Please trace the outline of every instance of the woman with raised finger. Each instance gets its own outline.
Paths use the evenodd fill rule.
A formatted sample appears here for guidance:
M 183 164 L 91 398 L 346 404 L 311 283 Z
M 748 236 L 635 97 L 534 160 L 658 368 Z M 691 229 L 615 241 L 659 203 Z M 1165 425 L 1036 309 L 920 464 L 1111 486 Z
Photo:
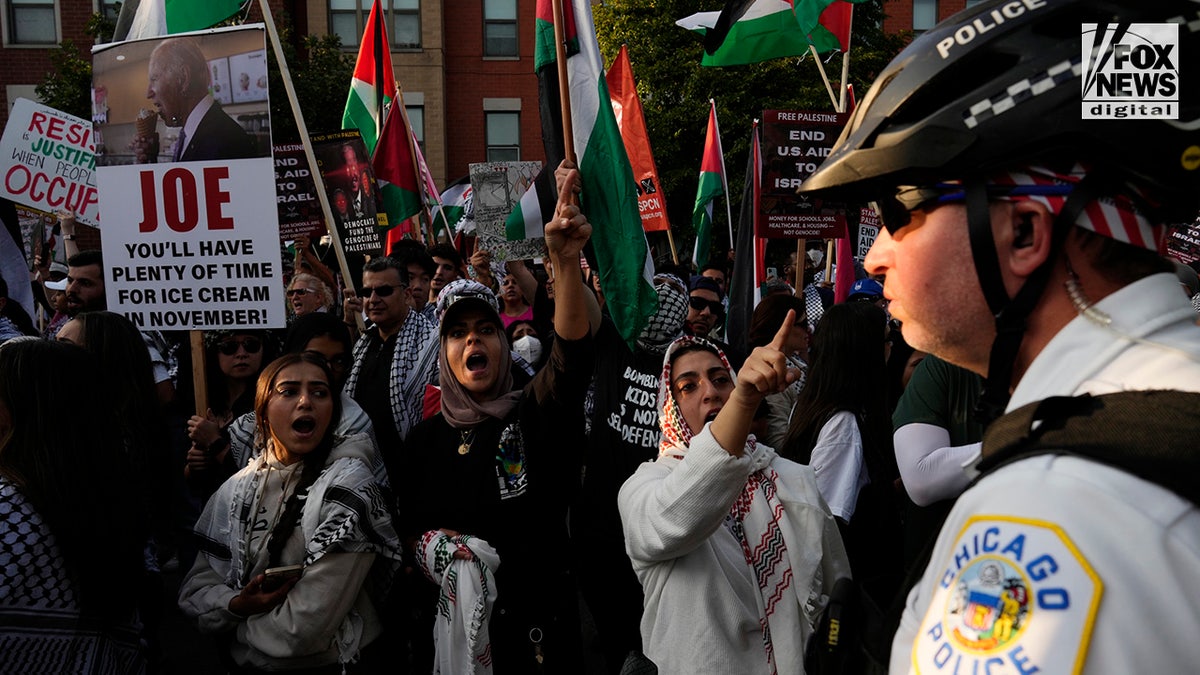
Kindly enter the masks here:
M 748 432 L 763 397 L 786 388 L 799 374 L 788 368 L 783 349 L 796 316 L 790 311 L 774 341 L 753 351 L 736 378 L 724 354 L 704 338 L 685 336 L 674 341 L 666 351 L 659 391 L 661 441 L 658 460 L 641 465 L 622 487 L 618 499 L 628 553 L 646 595 L 641 629 L 645 652 L 663 674 L 804 673 L 804 649 L 836 580 L 849 576 L 849 565 L 833 518 L 820 496 L 812 469 L 783 459 Z
M 263 450 L 251 463 L 223 484 L 209 501 L 196 527 L 202 551 L 180 588 L 179 605 L 186 615 L 197 621 L 201 632 L 225 635 L 223 659 L 233 673 L 298 670 L 308 673 L 373 672 L 371 645 L 381 632 L 377 609 L 387 593 L 400 556 L 400 546 L 380 487 L 369 467 L 374 442 L 365 433 L 344 438 L 334 434 L 341 406 L 325 359 L 305 351 L 286 355 L 268 365 L 258 380 L 255 409 Z M 271 572 L 280 568 L 292 568 L 281 575 Z

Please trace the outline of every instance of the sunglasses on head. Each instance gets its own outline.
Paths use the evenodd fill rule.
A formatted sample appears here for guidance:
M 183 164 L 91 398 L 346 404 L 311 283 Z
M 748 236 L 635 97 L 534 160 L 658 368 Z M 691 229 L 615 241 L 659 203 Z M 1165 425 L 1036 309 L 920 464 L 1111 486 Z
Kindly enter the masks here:
M 694 296 L 689 296 L 689 306 L 696 311 L 702 311 L 707 307 L 712 314 L 719 316 L 724 313 L 724 308 L 721 302 L 717 301 L 707 300 L 703 298 Z
M 899 186 L 894 195 L 876 201 L 876 207 L 882 223 L 889 233 L 893 235 L 912 222 L 912 212 L 931 210 L 945 204 L 965 202 L 966 198 L 966 187 L 959 183 L 938 183 L 930 186 Z M 989 184 L 985 186 L 989 201 L 1008 197 L 1037 195 L 1046 196 L 1060 196 L 1070 194 L 1074 186 L 1064 184 L 1042 185 L 995 185 Z
M 286 291 L 286 296 L 290 298 L 302 294 L 316 294 L 318 291 L 314 289 L 305 287 L 298 287 Z
M 262 343 L 260 339 L 253 337 L 248 337 L 241 340 L 226 340 L 218 344 L 217 349 L 223 355 L 231 356 L 237 353 L 239 347 L 243 348 L 247 354 L 256 354 L 262 349 Z
M 361 298 L 368 298 L 373 294 L 381 298 L 386 298 L 392 295 L 396 289 L 405 287 L 404 283 L 395 285 L 383 285 L 372 287 L 363 287 L 360 291 Z

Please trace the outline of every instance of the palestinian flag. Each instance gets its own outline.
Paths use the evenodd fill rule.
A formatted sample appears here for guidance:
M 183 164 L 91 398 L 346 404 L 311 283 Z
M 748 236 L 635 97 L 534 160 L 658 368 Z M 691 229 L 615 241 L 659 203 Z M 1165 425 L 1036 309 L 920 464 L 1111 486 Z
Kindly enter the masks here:
M 712 241 L 712 221 L 713 203 L 716 198 L 726 194 L 723 155 L 715 109 L 715 102 L 710 101 L 710 109 L 705 146 L 702 158 L 698 186 L 692 221 L 696 236 L 693 261 L 698 269 L 708 262 Z
M 557 201 L 554 183 L 553 169 L 547 165 L 537 175 L 533 184 L 520 197 L 518 203 L 506 220 L 506 240 L 513 241 L 544 237 L 544 225 L 553 214 Z
M 422 211 L 422 199 L 407 119 L 402 102 L 398 101 L 386 118 L 384 127 L 372 159 L 373 170 L 378 181 L 389 225 L 394 229 L 389 231 L 389 240 L 408 231 L 402 224 L 405 220 Z
M 391 105 L 396 87 L 380 0 L 374 0 L 361 43 L 343 117 L 343 129 L 359 129 L 369 154 L 373 154 L 384 122 L 385 111 Z
M 819 53 L 847 48 L 849 41 L 848 3 L 844 0 L 795 0 L 795 7 L 792 0 L 729 0 L 721 12 L 701 12 L 677 21 L 676 25 L 701 34 L 706 42 L 701 66 L 730 66 L 751 64 L 777 58 L 801 56 L 808 53 L 810 42 Z
M 578 45 L 578 54 L 568 57 L 569 90 L 575 151 L 582 180 L 581 207 L 593 226 L 592 245 L 606 302 L 618 332 L 631 346 L 657 307 L 657 296 L 652 286 L 653 266 L 637 206 L 637 188 L 620 131 L 615 120 L 588 0 L 572 0 L 564 3 L 567 41 Z M 553 35 L 551 0 L 538 0 L 535 62 L 541 81 L 554 80 L 554 41 L 543 39 L 546 34 Z M 552 173 L 558 162 L 547 143 L 548 169 Z M 558 101 L 542 99 L 542 109 L 558 109 Z M 543 118 L 543 138 L 549 136 L 545 125 L 559 119 L 559 115 Z M 540 93 L 546 96 L 547 86 L 541 86 Z
M 237 13 L 241 5 L 240 0 L 142 0 L 133 4 L 136 9 L 124 39 L 131 39 L 147 38 L 207 29 Z
M 761 157 L 757 121 L 752 130 L 738 225 L 736 255 L 728 292 L 729 304 L 728 318 L 726 323 L 728 343 L 744 353 L 749 353 L 748 333 L 753 313 L 761 299 L 761 288 L 765 281 L 765 250 L 766 240 L 755 237 L 756 223 L 759 209 L 758 190 L 761 173 Z

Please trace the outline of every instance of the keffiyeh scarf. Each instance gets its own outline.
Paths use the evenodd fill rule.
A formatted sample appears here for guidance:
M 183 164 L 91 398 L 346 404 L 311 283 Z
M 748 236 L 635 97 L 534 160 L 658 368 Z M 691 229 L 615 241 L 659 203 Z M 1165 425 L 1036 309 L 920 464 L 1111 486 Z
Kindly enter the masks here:
M 466 674 L 483 675 L 492 673 L 492 653 L 489 632 L 491 613 L 497 595 L 494 575 L 500 564 L 500 559 L 494 548 L 482 539 L 466 535 L 450 536 L 439 530 L 431 530 L 423 535 L 418 545 L 417 557 L 424 573 L 440 589 L 434 628 L 435 648 L 435 674 L 454 675 Z M 471 553 L 471 560 L 454 559 L 453 553 L 462 550 Z
M 345 457 L 331 459 L 307 493 L 299 522 L 306 544 L 305 567 L 309 566 L 330 552 L 373 552 L 378 554 L 371 572 L 371 587 L 380 602 L 385 597 L 401 558 L 401 544 L 392 524 L 387 497 L 364 463 Z M 212 569 L 222 575 L 228 587 L 241 590 L 248 582 L 255 560 L 248 560 L 247 546 L 252 525 L 255 498 L 267 473 L 267 453 L 263 452 L 226 482 L 209 501 L 195 527 L 201 554 L 206 556 Z M 367 434 L 336 440 L 333 456 L 340 455 L 338 444 L 373 444 Z
M 56 540 L 40 516 L 14 484 L 0 476 L 0 646 L 0 673 L 143 673 L 145 665 L 140 654 L 138 627 L 131 612 L 128 623 L 109 625 L 81 617 L 76 587 L 70 580 Z
M 654 285 L 658 298 L 658 307 L 655 314 L 651 316 L 637 340 L 637 344 L 644 350 L 656 353 L 663 353 L 668 345 L 681 334 L 688 312 L 688 293 L 684 290 L 687 286 L 678 277 L 668 274 L 659 274 L 654 277 Z
M 435 384 L 436 367 L 438 362 L 439 344 L 436 326 L 419 313 L 410 311 L 401 328 L 396 340 L 390 371 L 389 398 L 397 431 L 401 439 L 405 439 L 408 433 L 422 418 L 422 403 L 426 384 Z M 356 391 L 363 358 L 371 343 L 371 335 L 367 333 L 359 338 L 353 349 L 353 363 L 344 390 L 352 394 Z
M 754 435 L 746 439 L 745 454 L 751 460 L 751 472 L 741 493 L 732 505 L 725 523 L 739 544 L 757 582 L 760 619 L 765 650 L 772 674 L 796 672 L 797 663 L 802 670 L 805 645 L 828 598 L 826 589 L 836 581 L 825 570 L 845 557 L 844 550 L 834 551 L 820 535 L 822 528 L 814 519 L 814 509 L 798 507 L 791 499 L 786 503 L 779 498 L 779 475 L 770 463 L 778 457 L 771 448 L 758 445 Z M 671 392 L 672 355 L 682 348 L 694 344 L 708 347 L 719 357 L 736 384 L 736 376 L 723 352 L 709 341 L 686 335 L 672 342 L 666 350 L 658 398 L 661 430 L 660 456 L 684 460 L 693 436 Z

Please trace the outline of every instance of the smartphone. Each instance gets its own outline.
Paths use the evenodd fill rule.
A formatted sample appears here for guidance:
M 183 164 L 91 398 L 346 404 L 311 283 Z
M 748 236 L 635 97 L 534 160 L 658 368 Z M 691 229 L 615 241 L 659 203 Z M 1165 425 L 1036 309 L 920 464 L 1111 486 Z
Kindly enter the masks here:
M 770 279 L 774 278 L 778 278 L 777 267 L 768 267 L 766 271 L 767 278 Z
M 286 583 L 288 580 L 301 577 L 303 569 L 303 565 L 297 564 L 272 568 L 268 568 L 264 573 L 265 578 L 262 584 L 263 590 L 270 592 L 276 590 Z

